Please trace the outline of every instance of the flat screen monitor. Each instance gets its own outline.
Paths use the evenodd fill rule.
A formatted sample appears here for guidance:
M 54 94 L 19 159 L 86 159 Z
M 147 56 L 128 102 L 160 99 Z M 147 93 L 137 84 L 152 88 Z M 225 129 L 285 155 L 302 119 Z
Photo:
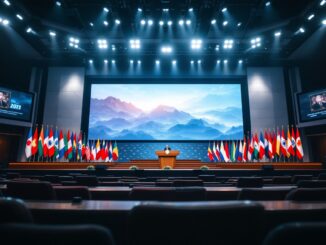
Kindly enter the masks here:
M 298 94 L 298 101 L 300 120 L 302 122 L 306 122 L 324 119 L 326 119 L 326 89 L 322 90 L 311 92 Z

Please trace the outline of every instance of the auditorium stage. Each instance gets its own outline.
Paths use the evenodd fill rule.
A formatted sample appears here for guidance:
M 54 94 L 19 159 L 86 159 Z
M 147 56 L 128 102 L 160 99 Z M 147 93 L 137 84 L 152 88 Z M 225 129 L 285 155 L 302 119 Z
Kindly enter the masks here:
M 161 170 L 160 166 L 159 161 L 147 160 L 138 161 L 124 162 L 115 162 L 111 163 L 101 162 L 14 162 L 9 164 L 8 168 L 14 170 L 86 170 L 91 165 L 95 167 L 100 166 L 105 166 L 109 170 L 128 170 L 132 166 L 137 166 L 141 170 Z M 314 162 L 276 162 L 263 162 L 259 163 L 255 162 L 239 163 L 206 163 L 194 160 L 192 161 L 177 160 L 174 170 L 200 170 L 203 166 L 207 166 L 209 170 L 260 170 L 267 166 L 271 166 L 275 170 L 322 170 L 323 168 L 322 163 Z M 170 170 L 162 170 L 163 171 L 172 171 Z

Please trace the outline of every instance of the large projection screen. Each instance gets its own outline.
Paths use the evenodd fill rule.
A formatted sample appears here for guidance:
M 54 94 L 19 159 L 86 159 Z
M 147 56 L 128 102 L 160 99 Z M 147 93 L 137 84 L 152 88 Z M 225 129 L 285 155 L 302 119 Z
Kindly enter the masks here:
M 243 139 L 243 116 L 241 92 L 241 84 L 91 84 L 91 94 L 88 137 L 92 140 L 99 139 L 136 141 L 143 140 L 161 140 L 165 141 L 174 140 L 236 140 Z

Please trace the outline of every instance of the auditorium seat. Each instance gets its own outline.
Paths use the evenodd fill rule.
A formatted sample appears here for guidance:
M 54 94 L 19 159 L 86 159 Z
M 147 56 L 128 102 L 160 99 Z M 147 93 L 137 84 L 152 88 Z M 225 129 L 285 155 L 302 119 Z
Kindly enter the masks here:
M 251 189 L 243 189 L 239 192 L 238 199 L 239 200 L 254 200 L 259 201 L 278 200 L 284 200 L 289 190 L 279 189 L 265 189 L 257 188 L 253 188 Z
M 60 182 L 59 177 L 60 176 L 54 175 L 45 175 L 42 179 L 42 181 L 46 181 L 51 183 L 54 184 L 58 183 Z
M 32 215 L 25 205 L 25 204 L 22 200 L 10 198 L 1 198 L 0 201 L 0 223 L 9 223 L 13 222 L 20 223 L 32 223 L 33 221 Z M 1 235 L 0 237 L 0 244 L 1 242 Z
M 290 191 L 287 195 L 285 199 L 287 200 L 298 201 L 326 201 L 326 188 L 298 188 Z
M 291 185 L 292 183 L 292 177 L 290 176 L 275 176 L 272 178 L 272 182 L 273 184 L 282 185 Z
M 83 200 L 89 200 L 91 199 L 91 195 L 87 187 L 83 186 L 56 186 L 54 188 L 56 195 L 57 200 L 67 200 L 71 201 L 73 198 L 78 197 L 82 199 Z
M 120 177 L 98 177 L 98 181 L 103 182 L 113 182 L 121 180 L 120 179 Z
M 299 222 L 297 223 L 291 223 L 283 224 L 270 231 L 266 237 L 264 241 L 263 245 L 288 245 L 293 244 L 297 245 L 318 244 L 326 244 L 326 222 Z
M 74 181 L 74 178 L 71 176 L 60 176 L 58 177 L 60 182 L 60 183 L 64 181 Z
M 143 200 L 162 201 L 173 201 L 175 197 L 175 188 L 171 187 L 133 187 L 129 194 L 129 198 L 132 200 Z
M 238 188 L 253 187 L 263 187 L 263 179 L 260 177 L 240 177 L 237 182 L 237 186 Z
M 297 184 L 298 181 L 303 180 L 312 180 L 313 176 L 311 175 L 294 175 L 292 178 L 292 182 L 293 184 Z
M 96 176 L 75 176 L 75 180 L 77 181 L 78 185 L 87 186 L 98 186 L 98 180 Z
M 101 181 L 100 186 L 126 186 L 130 185 L 128 183 L 120 182 L 102 182 Z
M 145 202 L 134 207 L 130 213 L 128 223 L 128 236 L 130 245 L 167 245 L 197 245 L 202 244 L 209 245 L 224 244 L 222 245 L 241 244 L 250 244 L 255 245 L 260 243 L 262 239 L 260 236 L 261 220 L 263 212 L 263 206 L 250 202 L 221 204 L 217 202 L 205 203 L 184 203 L 180 204 L 152 202 Z
M 77 186 L 78 185 L 77 181 L 61 181 L 61 185 L 66 186 Z
M 33 224 L 17 224 L 13 223 L 11 224 L 4 224 L 0 225 L 0 235 L 1 243 L 4 244 L 20 245 L 24 244 L 28 245 L 39 244 L 50 244 L 54 245 L 77 244 L 87 244 L 110 245 L 114 244 L 113 238 L 110 231 L 102 226 L 94 225 L 55 225 Z
M 300 188 L 326 188 L 326 180 L 317 180 L 319 181 L 311 180 L 301 180 L 297 182 L 297 186 Z
M 206 199 L 206 189 L 202 187 L 176 187 L 175 190 L 173 201 L 205 201 Z
M 173 186 L 173 182 L 171 181 L 156 181 L 155 184 L 155 186 L 160 187 L 172 187 Z
M 216 179 L 215 175 L 199 175 L 198 178 L 205 182 L 215 182 L 216 180 Z
M 28 200 L 52 200 L 56 199 L 55 192 L 50 182 L 20 182 L 12 181 L 7 183 L 7 186 L 6 195 L 10 197 L 20 198 Z
M 187 180 L 174 180 L 173 182 L 173 186 L 177 187 L 181 187 L 190 186 L 188 187 L 195 186 L 203 186 L 203 180 L 195 179 L 191 180 L 191 179 Z
M 326 180 L 326 173 L 320 173 L 318 177 L 318 180 Z
M 6 174 L 6 178 L 8 179 L 12 179 L 19 178 L 21 176 L 20 173 L 9 172 Z

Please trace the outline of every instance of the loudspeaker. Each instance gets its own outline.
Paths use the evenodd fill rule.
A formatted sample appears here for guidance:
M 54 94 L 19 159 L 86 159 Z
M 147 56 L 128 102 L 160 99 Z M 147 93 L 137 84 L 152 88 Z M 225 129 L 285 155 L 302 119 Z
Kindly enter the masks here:
M 95 165 L 95 170 L 99 171 L 103 171 L 107 169 L 107 166 L 105 165 Z

